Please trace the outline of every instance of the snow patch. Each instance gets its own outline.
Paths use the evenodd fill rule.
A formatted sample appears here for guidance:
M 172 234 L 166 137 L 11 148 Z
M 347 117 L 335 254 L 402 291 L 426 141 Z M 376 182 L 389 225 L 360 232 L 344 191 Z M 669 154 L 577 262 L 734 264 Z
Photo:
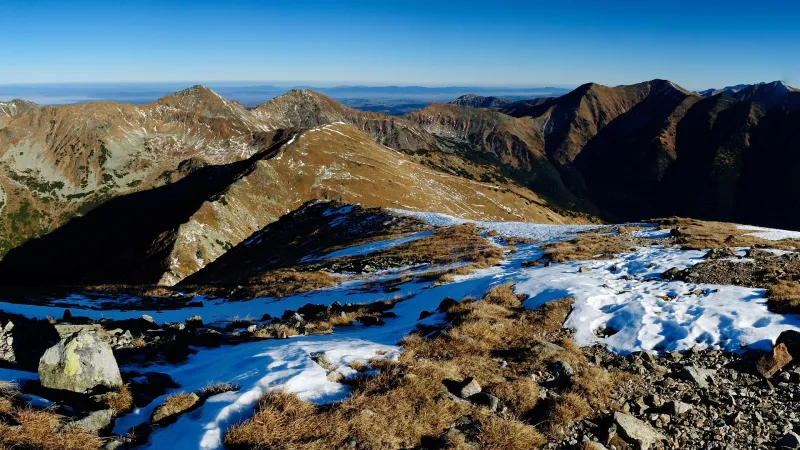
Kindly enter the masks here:
M 746 235 L 754 236 L 762 239 L 769 240 L 794 239 L 800 239 L 800 232 L 794 231 L 776 229 L 745 225 L 738 225 L 736 228 L 742 230 L 755 231 L 751 233 L 746 233 Z

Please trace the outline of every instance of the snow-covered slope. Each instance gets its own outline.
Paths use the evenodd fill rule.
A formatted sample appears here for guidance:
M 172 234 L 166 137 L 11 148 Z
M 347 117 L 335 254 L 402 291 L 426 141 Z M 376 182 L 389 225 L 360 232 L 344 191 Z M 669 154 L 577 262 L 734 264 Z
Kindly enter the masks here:
M 357 326 L 338 328 L 331 334 L 262 341 L 202 350 L 180 365 L 149 366 L 146 370 L 168 373 L 185 391 L 198 389 L 214 381 L 234 382 L 242 389 L 213 396 L 198 410 L 180 417 L 176 423 L 156 430 L 151 436 L 147 447 L 181 449 L 220 448 L 225 428 L 250 416 L 264 392 L 279 389 L 298 394 L 302 399 L 322 403 L 340 400 L 348 394 L 347 385 L 328 381 L 325 370 L 313 361 L 311 355 L 322 350 L 345 377 L 354 374 L 347 364 L 372 358 L 394 358 L 400 353 L 399 341 L 419 323 L 435 323 L 444 319 L 439 313 L 418 321 L 421 311 L 433 311 L 444 297 L 480 296 L 493 285 L 515 282 L 517 292 L 530 295 L 524 306 L 531 309 L 556 298 L 573 297 L 576 303 L 564 326 L 575 328 L 575 339 L 580 345 L 602 344 L 621 355 L 636 351 L 681 351 L 697 347 L 737 351 L 744 347 L 768 349 L 783 330 L 800 328 L 800 317 L 776 314 L 767 310 L 763 290 L 729 286 L 699 285 L 661 279 L 660 273 L 672 268 L 682 269 L 698 263 L 705 253 L 658 246 L 643 247 L 608 260 L 581 261 L 525 268 L 522 263 L 541 257 L 540 243 L 517 244 L 500 266 L 483 269 L 441 285 L 415 280 L 399 284 L 397 293 L 389 294 L 359 288 L 373 280 L 351 278 L 335 288 L 280 299 L 265 298 L 242 302 L 200 300 L 203 306 L 170 311 L 85 310 L 93 301 L 76 296 L 65 299 L 59 307 L 0 303 L 2 310 L 38 317 L 60 316 L 68 305 L 74 314 L 92 317 L 135 318 L 146 312 L 159 322 L 178 321 L 197 313 L 207 321 L 266 314 L 279 316 L 286 310 L 310 303 L 327 305 L 346 297 L 350 302 L 369 303 L 394 297 L 406 299 L 391 309 L 397 316 L 378 327 Z M 565 240 L 592 226 L 544 225 L 508 222 L 472 222 L 503 237 L 534 238 L 543 241 Z M 164 396 L 117 420 L 114 432 L 124 434 L 135 425 L 146 421 L 153 409 L 164 400 Z M 458 224 L 464 221 L 440 214 L 408 213 L 436 225 Z M 344 250 L 339 254 L 356 255 L 398 244 L 395 240 Z M 654 238 L 666 237 L 664 232 L 653 228 L 638 232 L 639 236 Z M 23 379 L 32 375 L 3 371 L 0 376 Z M 400 276 L 398 271 L 379 274 L 385 280 Z M 411 275 L 427 268 L 413 268 Z

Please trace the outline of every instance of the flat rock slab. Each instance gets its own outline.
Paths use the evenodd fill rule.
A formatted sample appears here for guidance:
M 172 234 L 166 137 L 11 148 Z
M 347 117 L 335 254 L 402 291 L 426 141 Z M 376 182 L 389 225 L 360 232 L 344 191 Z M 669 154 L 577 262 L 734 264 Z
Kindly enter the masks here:
M 667 438 L 662 434 L 646 423 L 632 416 L 619 412 L 615 412 L 613 418 L 616 425 L 621 436 L 630 440 L 637 442 L 641 448 L 647 448 L 652 444 Z

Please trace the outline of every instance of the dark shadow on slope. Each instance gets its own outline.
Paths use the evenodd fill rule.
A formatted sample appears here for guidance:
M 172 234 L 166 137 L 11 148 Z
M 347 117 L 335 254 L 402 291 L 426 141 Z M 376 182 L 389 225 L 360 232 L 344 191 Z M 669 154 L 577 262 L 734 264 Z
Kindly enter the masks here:
M 157 282 L 166 268 L 167 260 L 176 238 L 176 231 L 203 203 L 224 191 L 235 181 L 253 170 L 257 161 L 274 157 L 280 149 L 295 133 L 291 131 L 279 130 L 270 141 L 267 137 L 258 143 L 266 148 L 248 159 L 224 165 L 197 168 L 180 180 L 164 186 L 115 198 L 95 208 L 84 216 L 76 218 L 45 236 L 31 240 L 12 250 L 0 262 L 0 285 L 11 286 L 100 284 L 151 284 Z

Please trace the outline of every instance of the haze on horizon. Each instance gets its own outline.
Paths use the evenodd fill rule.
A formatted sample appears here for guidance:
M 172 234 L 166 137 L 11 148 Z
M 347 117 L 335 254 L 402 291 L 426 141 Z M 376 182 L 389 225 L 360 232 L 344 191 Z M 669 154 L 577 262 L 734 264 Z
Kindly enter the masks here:
M 253 0 L 107 2 L 91 0 L 73 4 L 48 0 L 11 0 L 0 3 L 0 15 L 13 25 L 14 37 L 0 46 L 0 84 L 111 83 L 249 83 L 299 85 L 548 86 L 573 87 L 589 81 L 610 85 L 628 84 L 661 77 L 693 90 L 778 80 L 797 85 L 800 67 L 800 28 L 794 24 L 800 5 L 770 0 L 760 2 L 728 1 L 654 3 L 632 1 L 598 2 L 579 0 L 556 3 L 539 1 L 525 2 L 430 1 L 378 2 L 351 0 L 336 2 L 311 0 L 258 2 Z

